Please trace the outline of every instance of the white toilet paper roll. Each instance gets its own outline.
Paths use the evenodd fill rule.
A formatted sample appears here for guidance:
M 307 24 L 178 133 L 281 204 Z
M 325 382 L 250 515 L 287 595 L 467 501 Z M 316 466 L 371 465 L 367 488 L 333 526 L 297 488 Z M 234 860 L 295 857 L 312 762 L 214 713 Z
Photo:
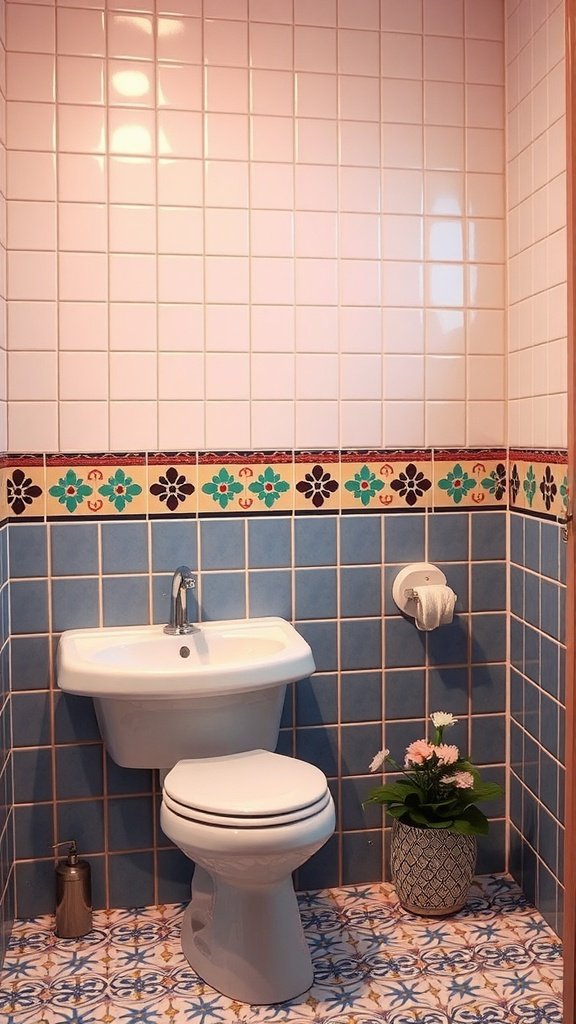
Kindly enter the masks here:
M 429 631 L 452 621 L 457 596 L 451 588 L 445 585 L 428 585 L 418 587 L 417 593 L 415 622 L 418 629 L 422 631 Z

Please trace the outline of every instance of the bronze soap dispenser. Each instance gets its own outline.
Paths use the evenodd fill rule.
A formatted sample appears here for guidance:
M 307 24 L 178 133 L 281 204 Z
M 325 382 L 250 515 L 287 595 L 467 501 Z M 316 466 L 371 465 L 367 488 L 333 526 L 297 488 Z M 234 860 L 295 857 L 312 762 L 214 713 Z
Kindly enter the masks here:
M 76 841 L 69 841 L 68 856 L 56 865 L 56 895 L 55 932 L 58 937 L 69 938 L 77 938 L 83 936 L 92 930 L 91 871 L 89 862 L 78 858 Z M 60 842 L 57 846 L 66 845 Z

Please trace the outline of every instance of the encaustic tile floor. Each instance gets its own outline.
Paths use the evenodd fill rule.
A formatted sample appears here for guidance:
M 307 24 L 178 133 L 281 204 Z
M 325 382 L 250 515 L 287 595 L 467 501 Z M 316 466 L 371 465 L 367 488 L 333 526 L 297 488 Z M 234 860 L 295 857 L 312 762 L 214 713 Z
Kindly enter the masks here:
M 402 910 L 390 884 L 376 884 L 304 893 L 298 897 L 315 968 L 315 984 L 305 995 L 275 1006 L 249 1006 L 218 994 L 198 978 L 184 959 L 178 942 L 182 905 L 95 913 L 95 929 L 82 940 L 55 939 L 51 917 L 16 922 L 1 989 L 0 1018 L 5 1024 L 203 1024 L 429 1024 L 561 1024 L 561 948 L 558 939 L 509 878 L 489 875 L 474 885 L 465 909 L 451 919 L 418 918 Z

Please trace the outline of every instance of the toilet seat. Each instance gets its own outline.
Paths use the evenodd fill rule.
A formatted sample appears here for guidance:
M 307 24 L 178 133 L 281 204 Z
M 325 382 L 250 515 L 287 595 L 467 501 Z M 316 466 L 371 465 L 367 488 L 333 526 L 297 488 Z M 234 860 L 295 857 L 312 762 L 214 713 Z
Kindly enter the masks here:
M 324 774 L 316 767 L 303 761 L 262 750 L 257 750 L 221 757 L 180 761 L 167 775 L 164 782 L 163 797 L 166 807 L 187 820 L 230 828 L 254 829 L 284 825 L 303 820 L 319 813 L 329 804 L 331 797 Z

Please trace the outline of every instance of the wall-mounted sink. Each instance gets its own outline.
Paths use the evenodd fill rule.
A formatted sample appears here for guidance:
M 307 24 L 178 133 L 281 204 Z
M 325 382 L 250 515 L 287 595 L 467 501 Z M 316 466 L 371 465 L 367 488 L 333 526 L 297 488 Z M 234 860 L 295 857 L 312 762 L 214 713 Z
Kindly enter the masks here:
M 58 650 L 58 684 L 65 692 L 95 697 L 157 698 L 211 695 L 218 693 L 247 691 L 290 682 L 309 675 L 315 668 L 310 647 L 288 622 L 280 618 L 270 617 L 245 620 L 214 621 L 202 625 L 192 634 L 184 636 L 168 636 L 161 625 L 70 630 L 62 635 Z

